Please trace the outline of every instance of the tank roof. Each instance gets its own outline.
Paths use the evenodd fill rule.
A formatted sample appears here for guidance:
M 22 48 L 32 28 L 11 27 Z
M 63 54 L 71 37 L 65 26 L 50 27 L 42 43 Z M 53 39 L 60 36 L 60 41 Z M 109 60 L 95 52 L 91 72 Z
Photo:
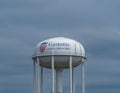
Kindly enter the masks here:
M 70 56 L 68 55 L 76 56 L 80 56 L 85 57 L 85 51 L 81 43 L 77 41 L 67 38 L 63 37 L 54 37 L 56 38 L 51 38 L 43 41 L 37 44 L 37 46 L 35 48 L 32 58 L 34 58 L 38 56 L 44 56 L 59 55 L 65 55 Z

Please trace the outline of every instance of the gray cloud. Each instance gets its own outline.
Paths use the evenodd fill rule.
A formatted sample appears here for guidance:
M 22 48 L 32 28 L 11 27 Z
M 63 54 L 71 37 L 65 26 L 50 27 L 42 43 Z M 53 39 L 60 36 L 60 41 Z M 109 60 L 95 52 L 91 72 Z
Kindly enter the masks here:
M 33 49 L 37 43 L 45 39 L 58 36 L 63 36 L 74 39 L 81 42 L 84 45 L 86 52 L 88 58 L 86 64 L 86 92 L 89 93 L 95 92 L 100 93 L 107 93 L 107 92 L 111 93 L 116 92 L 114 93 L 119 93 L 119 77 L 120 79 L 119 72 L 119 68 L 120 62 L 119 64 L 120 57 L 119 59 L 120 52 L 119 48 L 120 46 L 119 42 L 120 36 L 120 26 L 119 28 L 120 22 L 120 11 L 119 13 L 120 5 L 119 7 L 120 1 L 118 0 L 115 1 L 111 0 L 104 0 L 98 1 L 94 0 L 90 1 L 80 0 L 57 0 L 59 1 L 51 0 L 9 0 L 2 0 L 0 3 L 0 52 L 0 92 L 3 93 L 14 92 L 21 93 L 32 92 L 32 61 L 31 57 L 32 55 Z M 63 78 L 64 87 L 63 90 L 69 92 L 68 84 L 66 80 L 68 70 L 63 73 L 64 80 Z M 48 76 L 50 76 L 49 71 L 45 70 L 44 80 L 49 82 L 44 83 L 46 84 L 50 82 L 51 78 L 48 79 Z M 76 79 L 77 84 L 76 88 L 76 92 L 80 91 L 79 85 L 80 77 L 79 75 Z M 50 85 L 47 88 L 44 84 L 44 91 L 49 93 Z M 80 74 L 80 68 L 76 68 L 76 75 Z
M 23 25 L 33 26 L 41 28 L 47 28 L 45 27 L 52 28 L 57 27 L 60 25 L 62 25 L 63 27 L 67 27 L 86 26 L 97 26 L 116 25 L 120 25 L 119 23 L 119 19 L 118 19 L 120 14 L 119 11 L 119 7 L 118 3 L 120 2 L 116 1 L 114 4 L 112 1 L 102 1 L 98 2 L 94 1 L 82 1 L 84 0 L 78 1 L 79 0 L 71 1 L 73 0 L 67 1 L 69 0 L 63 1 L 57 1 L 57 2 L 54 0 L 50 1 L 46 0 L 47 1 L 41 1 L 35 0 L 34 2 L 32 1 L 14 1 L 9 4 L 10 3 L 7 3 L 9 7 L 8 9 L 4 9 L 4 11 L 2 11 L 2 21 L 6 23 L 3 24 L 12 25 L 20 25 L 25 26 Z M 6 22 L 7 20 L 7 24 Z M 50 3 L 47 3 L 48 2 Z

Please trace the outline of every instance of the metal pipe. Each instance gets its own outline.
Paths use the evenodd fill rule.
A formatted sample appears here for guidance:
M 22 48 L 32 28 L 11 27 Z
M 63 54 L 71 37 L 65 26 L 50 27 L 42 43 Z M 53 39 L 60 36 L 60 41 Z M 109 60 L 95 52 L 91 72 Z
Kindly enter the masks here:
M 75 93 L 75 83 L 74 72 L 74 68 L 72 66 L 72 85 L 73 83 L 72 89 L 73 93 Z
M 40 89 L 40 93 L 43 93 L 43 68 L 42 66 L 40 71 L 41 73 L 40 79 L 41 77 L 40 81 L 40 84 L 41 88 Z
M 41 81 L 41 77 L 40 79 L 41 74 L 40 71 L 41 73 L 39 63 L 39 57 L 37 57 L 37 82 L 38 86 L 37 87 L 38 93 L 40 93 L 41 87 L 40 85 Z
M 33 93 L 36 93 L 36 63 L 37 62 L 33 61 Z
M 85 93 L 85 76 L 84 72 L 85 74 L 84 69 L 84 62 L 82 62 L 81 65 L 81 73 L 82 79 L 81 77 L 82 85 L 82 93 Z
M 52 63 L 52 93 L 54 93 L 54 56 L 52 56 L 52 61 L 51 59 Z
M 73 81 L 72 76 L 72 56 L 70 56 L 69 69 L 70 67 L 70 93 L 73 93 L 73 82 L 72 79 Z
M 56 93 L 62 93 L 62 69 L 56 69 Z

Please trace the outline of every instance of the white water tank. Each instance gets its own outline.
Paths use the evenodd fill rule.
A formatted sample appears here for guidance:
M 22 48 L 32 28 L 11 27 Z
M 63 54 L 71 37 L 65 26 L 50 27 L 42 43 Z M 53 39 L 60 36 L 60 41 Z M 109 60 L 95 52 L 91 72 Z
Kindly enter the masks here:
M 59 68 L 63 68 L 64 69 L 69 68 L 69 57 L 72 56 L 72 61 L 73 61 L 72 63 L 75 68 L 77 66 L 83 61 L 81 60 L 86 58 L 85 55 L 85 51 L 81 43 L 74 40 L 62 37 L 55 37 L 57 38 L 53 38 L 45 40 L 39 43 L 38 44 L 35 48 L 35 51 L 34 51 L 32 59 L 35 60 L 36 60 L 37 57 L 39 57 L 40 63 L 40 65 L 47 68 L 51 68 L 51 57 L 54 56 L 54 63 L 55 69 Z

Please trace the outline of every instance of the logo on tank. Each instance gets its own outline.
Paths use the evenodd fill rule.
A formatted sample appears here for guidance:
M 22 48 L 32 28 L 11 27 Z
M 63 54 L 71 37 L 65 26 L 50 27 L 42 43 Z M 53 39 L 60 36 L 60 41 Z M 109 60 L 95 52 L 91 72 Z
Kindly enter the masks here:
M 47 46 L 47 42 L 42 42 L 44 43 L 41 43 L 40 47 L 40 51 L 42 54 L 45 50 Z

